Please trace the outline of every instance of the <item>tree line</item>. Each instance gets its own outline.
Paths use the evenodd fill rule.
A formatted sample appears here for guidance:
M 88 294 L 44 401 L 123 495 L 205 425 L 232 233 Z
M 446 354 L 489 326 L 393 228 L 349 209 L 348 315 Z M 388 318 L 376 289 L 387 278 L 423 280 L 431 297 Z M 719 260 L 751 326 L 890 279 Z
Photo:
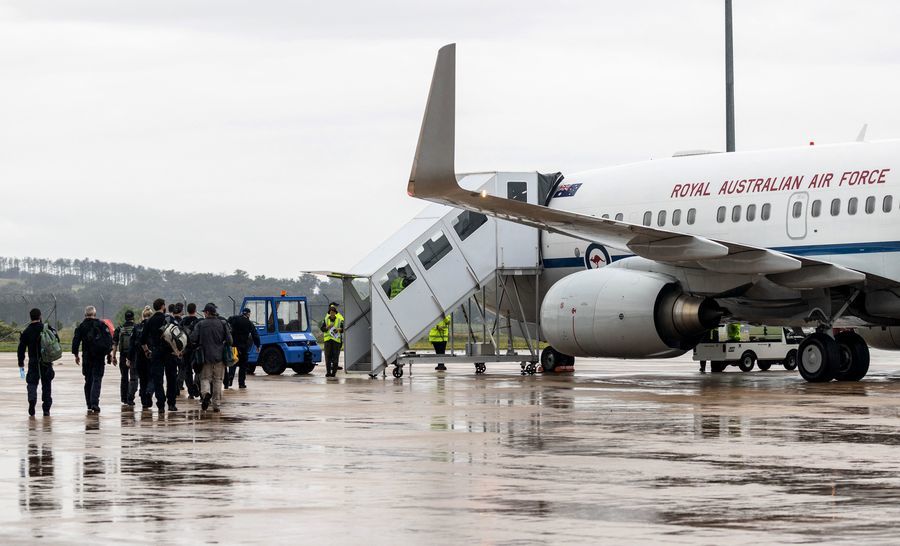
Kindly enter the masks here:
M 81 320 L 85 306 L 94 305 L 105 318 L 113 318 L 127 307 L 138 311 L 158 297 L 163 297 L 168 302 L 195 302 L 201 307 L 209 301 L 218 305 L 223 315 L 230 315 L 233 308 L 232 298 L 240 305 L 242 298 L 251 295 L 262 296 L 279 295 L 283 289 L 290 295 L 307 296 L 314 323 L 320 313 L 324 315 L 329 301 L 341 301 L 341 284 L 337 281 L 306 274 L 293 278 L 274 278 L 261 275 L 250 277 L 247 272 L 239 269 L 230 274 L 191 273 L 88 259 L 59 259 L 0 257 L 0 321 L 21 324 L 27 322 L 28 310 L 33 307 L 41 308 L 45 316 L 62 326 L 69 326 Z M 55 308 L 55 317 L 49 317 Z

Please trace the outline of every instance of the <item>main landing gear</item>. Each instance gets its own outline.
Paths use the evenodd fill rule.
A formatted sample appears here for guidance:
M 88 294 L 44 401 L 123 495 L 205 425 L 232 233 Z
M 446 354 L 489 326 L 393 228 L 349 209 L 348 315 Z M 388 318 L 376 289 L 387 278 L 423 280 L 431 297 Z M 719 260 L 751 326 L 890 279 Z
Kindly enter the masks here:
M 827 382 L 833 379 L 840 381 L 860 381 L 868 371 L 870 360 L 869 349 L 864 339 L 853 331 L 844 331 L 831 336 L 833 323 L 845 312 L 860 293 L 857 289 L 844 303 L 834 316 L 828 317 L 818 309 L 817 319 L 820 325 L 815 333 L 806 337 L 799 346 L 796 358 L 798 370 L 803 378 L 810 382 Z

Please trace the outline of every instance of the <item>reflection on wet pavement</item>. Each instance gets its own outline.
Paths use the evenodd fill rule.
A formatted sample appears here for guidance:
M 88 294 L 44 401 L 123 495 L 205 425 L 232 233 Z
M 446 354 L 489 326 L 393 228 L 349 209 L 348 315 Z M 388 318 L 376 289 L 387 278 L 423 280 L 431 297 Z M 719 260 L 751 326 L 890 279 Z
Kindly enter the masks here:
M 52 418 L 26 416 L 24 383 L 17 380 L 10 355 L 2 355 L 0 483 L 0 542 L 191 542 L 464 543 L 542 543 L 664 540 L 668 542 L 894 542 L 894 521 L 900 518 L 900 466 L 895 455 L 900 438 L 900 359 L 874 350 L 872 373 L 861 383 L 806 384 L 794 373 L 779 371 L 700 375 L 689 360 L 644 362 L 594 361 L 581 363 L 575 375 L 522 377 L 515 366 L 495 366 L 479 377 L 463 366 L 442 375 L 420 368 L 400 380 L 345 377 L 329 382 L 319 376 L 251 377 L 247 391 L 227 391 L 223 414 L 201 414 L 194 402 L 180 401 L 182 411 L 160 417 L 155 412 L 119 411 L 115 381 L 105 381 L 101 416 L 84 414 L 79 372 L 71 363 L 58 367 Z

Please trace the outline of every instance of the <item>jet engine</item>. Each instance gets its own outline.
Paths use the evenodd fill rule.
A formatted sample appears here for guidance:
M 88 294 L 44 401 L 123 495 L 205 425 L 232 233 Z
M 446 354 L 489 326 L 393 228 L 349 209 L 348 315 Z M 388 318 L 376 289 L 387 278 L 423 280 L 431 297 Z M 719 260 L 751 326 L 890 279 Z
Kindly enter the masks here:
M 693 348 L 708 330 L 717 327 L 724 312 L 712 299 L 685 294 L 676 279 L 662 274 L 605 267 L 572 274 L 555 283 L 546 294 L 541 307 L 541 325 L 544 336 L 555 350 L 574 356 L 593 357 L 646 358 L 677 356 Z

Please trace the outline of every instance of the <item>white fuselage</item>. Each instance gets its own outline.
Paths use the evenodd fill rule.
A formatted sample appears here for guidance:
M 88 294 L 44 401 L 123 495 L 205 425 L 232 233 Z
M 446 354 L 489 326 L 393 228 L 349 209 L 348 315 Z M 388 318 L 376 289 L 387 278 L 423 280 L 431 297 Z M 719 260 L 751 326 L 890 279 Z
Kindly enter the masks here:
M 607 215 L 631 223 L 737 243 L 742 243 L 833 262 L 853 269 L 900 281 L 900 171 L 893 164 L 900 155 L 900 141 L 883 141 L 748 152 L 708 154 L 648 161 L 569 175 L 563 184 L 582 184 L 574 191 L 558 192 L 548 206 L 599 217 Z M 583 241 L 552 233 L 543 233 L 542 254 L 548 283 L 589 266 L 584 257 L 589 245 Z M 604 249 L 613 262 L 629 254 L 621 249 Z M 604 265 L 605 256 L 593 246 L 593 265 Z

